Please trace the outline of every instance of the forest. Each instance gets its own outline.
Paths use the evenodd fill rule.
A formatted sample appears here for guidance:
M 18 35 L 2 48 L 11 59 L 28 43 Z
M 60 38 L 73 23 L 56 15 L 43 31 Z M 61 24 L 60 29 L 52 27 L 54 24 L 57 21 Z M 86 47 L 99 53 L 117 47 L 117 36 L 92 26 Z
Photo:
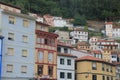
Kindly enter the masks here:
M 110 20 L 112 21 L 119 20 L 120 16 L 120 0 L 1 0 L 1 1 L 15 5 L 21 7 L 23 13 L 26 13 L 31 12 L 36 13 L 42 15 L 46 14 L 50 14 L 54 16 L 62 16 L 64 18 L 72 18 L 76 19 L 76 18 L 80 20 L 81 19 L 82 19 L 84 24 L 84 20 Z

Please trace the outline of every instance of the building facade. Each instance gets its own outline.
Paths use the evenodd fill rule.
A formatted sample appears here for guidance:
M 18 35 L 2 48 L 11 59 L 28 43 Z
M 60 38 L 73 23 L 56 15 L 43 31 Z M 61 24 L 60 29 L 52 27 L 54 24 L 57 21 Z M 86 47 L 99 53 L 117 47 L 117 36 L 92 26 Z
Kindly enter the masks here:
M 106 33 L 106 37 L 107 36 L 110 38 L 120 38 L 120 23 L 115 22 L 117 23 L 110 22 L 106 22 L 105 25 L 106 30 L 105 28 Z
M 58 45 L 58 49 L 57 64 L 57 73 L 58 77 L 57 75 L 57 80 L 75 80 L 75 76 L 74 78 L 75 72 L 75 58 L 77 57 L 71 54 L 71 49 L 72 47 L 63 43 L 60 43 L 59 41 Z
M 76 59 L 76 80 L 116 80 L 116 69 L 114 64 L 106 62 L 104 60 L 96 58 L 89 56 L 84 56 L 84 57 Z M 87 67 L 86 65 L 87 63 Z
M 88 41 L 88 32 L 80 30 L 75 30 L 71 32 L 70 31 L 70 36 L 73 37 L 71 38 L 75 40 L 75 44 L 76 43 L 79 41 Z
M 37 25 L 36 28 L 36 44 L 35 49 L 36 47 L 35 54 L 35 78 L 39 80 L 57 80 L 57 39 L 58 35 L 56 34 L 50 33 L 47 31 L 48 25 L 47 25 L 43 23 L 37 22 L 36 25 Z
M 34 36 L 35 30 L 35 18 L 32 17 L 24 14 L 19 13 L 21 12 L 20 8 L 14 7 L 14 6 L 3 3 L 4 4 L 0 4 L 1 7 L 0 12 L 0 26 L 1 24 L 0 30 L 0 34 L 4 36 L 3 50 L 3 54 L 2 75 L 2 80 L 28 80 L 33 78 L 34 76 L 34 56 L 35 48 L 34 50 L 35 44 L 35 34 Z

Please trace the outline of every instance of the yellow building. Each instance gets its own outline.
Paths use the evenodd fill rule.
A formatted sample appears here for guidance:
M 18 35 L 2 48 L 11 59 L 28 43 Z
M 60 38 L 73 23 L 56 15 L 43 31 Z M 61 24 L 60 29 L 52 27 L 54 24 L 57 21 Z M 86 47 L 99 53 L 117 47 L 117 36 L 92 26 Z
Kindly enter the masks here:
M 116 74 L 116 69 L 114 64 L 103 61 L 105 60 L 100 59 L 90 56 L 86 56 L 81 58 L 76 59 L 76 80 L 115 80 Z
M 47 32 L 49 30 L 46 28 L 50 27 L 48 25 L 40 22 L 37 22 L 36 25 L 37 25 L 36 28 L 36 47 L 35 62 L 35 76 L 36 80 L 56 80 L 57 78 L 57 39 L 58 35 L 56 34 L 51 33 Z
M 111 62 L 111 51 L 113 50 L 107 49 L 106 48 L 101 50 L 104 50 L 102 52 L 103 60 L 108 61 L 106 62 Z

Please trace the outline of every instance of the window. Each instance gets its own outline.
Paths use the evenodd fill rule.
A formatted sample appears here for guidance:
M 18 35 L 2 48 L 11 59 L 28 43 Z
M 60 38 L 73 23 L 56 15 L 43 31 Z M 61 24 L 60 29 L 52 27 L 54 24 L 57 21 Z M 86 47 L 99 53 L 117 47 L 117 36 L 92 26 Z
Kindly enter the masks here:
M 57 51 L 60 52 L 61 52 L 61 47 L 57 47 Z
M 48 61 L 53 61 L 53 53 L 48 53 Z
M 7 72 L 13 72 L 13 65 L 11 64 L 7 64 Z
M 92 75 L 92 80 L 97 80 L 97 76 L 96 75 Z
M 97 70 L 97 66 L 96 62 L 92 62 L 92 68 L 93 70 Z
M 8 48 L 8 50 L 7 54 L 10 55 L 14 55 L 14 48 Z
M 8 33 L 8 40 L 9 40 L 13 41 L 14 39 L 14 33 Z
M 111 75 L 111 80 L 113 80 L 113 77 Z
M 38 56 L 39 60 L 43 60 L 43 52 L 40 51 L 38 54 Z
M 27 73 L 27 66 L 23 65 L 21 67 L 21 73 Z
M 64 59 L 61 58 L 60 60 L 60 64 L 64 65 Z
M 66 48 L 64 48 L 64 53 L 68 53 L 68 49 Z
M 28 27 L 29 25 L 29 21 L 27 20 L 23 20 L 23 25 L 24 27 Z
M 102 76 L 102 80 L 105 80 L 105 76 Z
M 48 66 L 48 75 L 52 76 L 53 74 L 53 66 Z
M 112 66 L 110 66 L 110 72 L 112 72 Z
M 41 38 L 37 38 L 37 43 L 41 43 Z
M 65 78 L 65 73 L 64 72 L 60 72 L 60 78 Z
M 102 71 L 106 70 L 105 69 L 105 64 L 102 64 Z
M 109 67 L 110 66 L 106 65 L 106 71 L 109 72 Z
M 28 51 L 24 49 L 22 51 L 22 57 L 27 57 L 28 53 Z
M 15 17 L 11 16 L 9 16 L 9 24 L 15 24 Z
M 38 75 L 42 75 L 43 73 L 43 65 L 38 65 Z
M 67 65 L 71 65 L 71 60 L 69 58 L 67 61 Z
M 48 39 L 45 39 L 45 44 L 48 45 Z
M 68 79 L 72 79 L 72 73 L 67 73 L 67 77 Z
M 109 77 L 107 77 L 107 80 L 109 80 Z
M 28 36 L 23 35 L 22 38 L 23 36 L 23 42 L 27 43 L 28 41 Z

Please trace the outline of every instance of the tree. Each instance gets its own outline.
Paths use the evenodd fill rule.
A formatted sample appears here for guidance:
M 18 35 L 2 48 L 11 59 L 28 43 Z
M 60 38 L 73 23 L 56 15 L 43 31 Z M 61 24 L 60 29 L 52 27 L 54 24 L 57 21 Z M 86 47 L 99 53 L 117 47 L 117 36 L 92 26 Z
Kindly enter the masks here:
M 78 13 L 76 13 L 74 17 L 74 21 L 73 22 L 74 26 L 85 26 L 87 23 L 85 18 L 86 17 L 82 15 L 82 16 Z

